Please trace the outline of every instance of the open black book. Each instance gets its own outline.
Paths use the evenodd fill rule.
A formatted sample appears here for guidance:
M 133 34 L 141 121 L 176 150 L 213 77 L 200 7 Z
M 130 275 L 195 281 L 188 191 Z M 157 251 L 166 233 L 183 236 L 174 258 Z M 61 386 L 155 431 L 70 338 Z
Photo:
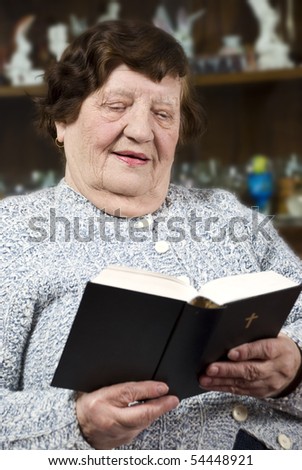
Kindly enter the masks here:
M 112 266 L 105 269 L 94 279 L 87 284 L 77 313 L 51 385 L 81 391 L 92 391 L 101 387 L 122 382 L 154 379 L 166 382 L 169 386 L 170 392 L 182 399 L 202 392 L 198 384 L 198 377 L 208 364 L 219 359 L 225 359 L 229 349 L 245 342 L 277 336 L 301 291 L 302 286 L 272 271 L 236 275 L 210 281 L 198 292 L 180 279 L 125 267 Z

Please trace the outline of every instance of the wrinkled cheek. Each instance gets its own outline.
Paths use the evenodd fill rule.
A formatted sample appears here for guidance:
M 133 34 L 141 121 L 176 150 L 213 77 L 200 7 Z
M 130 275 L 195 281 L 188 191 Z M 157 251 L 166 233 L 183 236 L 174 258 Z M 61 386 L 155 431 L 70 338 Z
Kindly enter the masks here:
M 104 171 L 106 171 L 106 163 L 105 163 L 99 158 L 95 154 L 90 156 L 89 163 L 90 171 L 97 180 L 102 180 Z
M 162 168 L 167 168 L 165 169 L 171 168 L 172 165 L 174 161 L 175 153 L 170 151 L 170 153 L 162 154 L 160 160 L 160 164 Z
M 86 166 L 87 164 L 89 165 L 97 171 L 104 162 L 103 160 L 104 160 L 102 153 L 102 147 L 95 142 L 92 142 L 94 141 L 88 139 L 82 147 L 84 150 L 83 158 L 86 162 Z

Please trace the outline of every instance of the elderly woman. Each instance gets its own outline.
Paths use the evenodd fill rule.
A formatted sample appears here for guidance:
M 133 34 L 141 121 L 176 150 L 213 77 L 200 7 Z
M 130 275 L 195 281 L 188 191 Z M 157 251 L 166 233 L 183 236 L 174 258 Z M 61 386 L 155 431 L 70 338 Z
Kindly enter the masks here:
M 170 395 L 166 384 L 153 381 L 120 384 L 81 394 L 51 387 L 50 384 L 87 281 L 109 264 L 125 265 L 176 276 L 187 276 L 196 289 L 209 280 L 226 275 L 272 269 L 301 283 L 302 277 L 301 262 L 288 248 L 265 219 L 238 203 L 233 195 L 221 190 L 190 190 L 169 183 L 177 143 L 201 134 L 204 122 L 203 115 L 189 80 L 187 62 L 181 47 L 173 38 L 154 26 L 132 22 L 117 21 L 100 24 L 76 39 L 47 74 L 48 94 L 40 102 L 41 122 L 62 149 L 66 159 L 65 178 L 55 187 L 24 196 L 8 198 L 1 203 L 1 308 L 3 320 L 3 376 L 1 393 L 4 411 L 1 421 L 2 449 L 109 449 L 114 448 L 145 449 L 302 449 L 302 404 L 301 363 L 302 333 L 301 301 L 297 302 L 279 337 L 242 345 L 229 352 L 229 361 L 211 364 L 199 383 L 208 392 L 181 401 Z M 185 239 L 171 238 L 171 224 L 166 223 L 176 217 L 181 221 Z M 129 218 L 146 227 L 142 239 L 129 236 Z M 230 231 L 234 217 L 239 232 Z M 129 408 L 129 403 L 138 400 L 146 402 Z

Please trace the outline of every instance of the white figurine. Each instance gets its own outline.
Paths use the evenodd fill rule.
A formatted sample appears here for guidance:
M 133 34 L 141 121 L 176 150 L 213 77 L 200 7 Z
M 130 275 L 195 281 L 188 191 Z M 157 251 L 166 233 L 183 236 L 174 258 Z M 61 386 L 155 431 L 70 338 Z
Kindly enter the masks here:
M 97 21 L 98 23 L 101 22 L 109 20 L 115 20 L 119 18 L 120 9 L 121 7 L 119 2 L 115 0 L 109 0 L 109 2 L 107 6 L 107 10 L 106 13 L 105 13 L 99 17 Z
M 87 19 L 86 18 L 80 19 L 78 19 L 76 15 L 72 14 L 69 17 L 70 22 L 70 26 L 71 34 L 75 37 L 76 37 L 83 33 L 88 27 Z
M 293 66 L 292 62 L 289 58 L 289 48 L 278 36 L 276 32 L 276 28 L 279 22 L 280 17 L 276 10 L 270 5 L 268 0 L 247 0 L 259 22 L 260 33 L 255 45 L 255 49 L 259 69 L 289 68 Z
M 179 8 L 177 15 L 177 27 L 178 28 L 174 29 L 172 23 L 166 10 L 163 5 L 159 5 L 156 11 L 155 16 L 153 20 L 154 25 L 164 30 L 174 36 L 176 40 L 178 40 L 182 46 L 188 58 L 192 58 L 194 55 L 194 43 L 192 35 L 192 27 L 197 18 L 201 17 L 205 10 L 200 10 L 190 15 L 189 16 L 184 8 Z
M 51 53 L 53 53 L 57 60 L 59 60 L 63 52 L 68 45 L 67 38 L 68 34 L 66 24 L 59 23 L 49 27 L 47 32 L 48 42 L 48 46 Z
M 41 83 L 43 79 L 42 78 L 43 70 L 32 69 L 32 62 L 29 57 L 32 50 L 32 47 L 26 36 L 32 24 L 35 19 L 35 15 L 29 15 L 22 18 L 17 25 L 16 28 L 14 40 L 16 47 L 16 49 L 11 58 L 10 62 L 4 66 L 5 73 L 13 86 L 24 85 L 29 85 Z

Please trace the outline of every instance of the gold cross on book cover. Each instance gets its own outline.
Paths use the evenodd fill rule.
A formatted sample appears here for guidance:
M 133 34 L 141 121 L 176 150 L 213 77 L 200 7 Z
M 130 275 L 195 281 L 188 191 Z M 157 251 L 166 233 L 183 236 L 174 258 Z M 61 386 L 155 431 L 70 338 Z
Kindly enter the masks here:
M 249 328 L 251 326 L 252 322 L 258 318 L 260 317 L 255 313 L 252 313 L 251 315 L 245 318 L 246 324 L 245 328 Z

